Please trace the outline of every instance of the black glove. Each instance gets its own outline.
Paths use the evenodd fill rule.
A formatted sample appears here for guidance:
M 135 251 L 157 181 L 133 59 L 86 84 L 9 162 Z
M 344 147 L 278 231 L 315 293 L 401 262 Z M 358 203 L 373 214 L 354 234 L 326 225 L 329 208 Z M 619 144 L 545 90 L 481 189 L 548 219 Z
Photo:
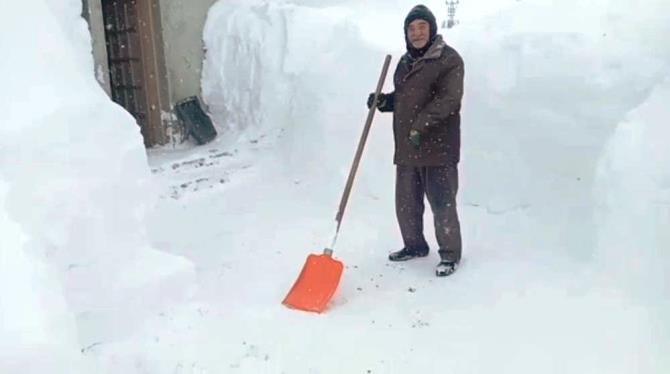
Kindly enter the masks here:
M 421 142 L 421 134 L 419 131 L 412 129 L 409 133 L 409 141 L 413 144 L 415 148 L 419 149 Z
M 380 93 L 377 98 L 377 102 L 375 106 L 379 109 L 379 108 L 384 106 L 386 101 L 386 94 Z M 368 110 L 372 107 L 374 99 L 375 93 L 371 93 L 368 98 L 367 103 Z

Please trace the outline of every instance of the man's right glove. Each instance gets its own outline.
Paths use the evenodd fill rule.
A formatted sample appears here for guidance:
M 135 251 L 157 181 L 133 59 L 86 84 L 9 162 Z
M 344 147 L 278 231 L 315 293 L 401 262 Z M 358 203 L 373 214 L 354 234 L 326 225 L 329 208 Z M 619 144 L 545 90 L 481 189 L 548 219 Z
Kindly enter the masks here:
M 386 94 L 380 93 L 377 98 L 376 108 L 381 112 L 393 112 L 395 107 L 394 102 L 395 94 L 392 92 Z M 374 93 L 372 93 L 368 96 L 367 105 L 368 109 L 372 108 L 374 99 Z
M 375 106 L 379 109 L 380 108 L 384 107 L 386 104 L 386 94 L 380 93 L 377 98 L 377 102 Z M 367 102 L 367 106 L 369 110 L 373 105 L 373 104 L 375 93 L 371 93 L 368 98 Z

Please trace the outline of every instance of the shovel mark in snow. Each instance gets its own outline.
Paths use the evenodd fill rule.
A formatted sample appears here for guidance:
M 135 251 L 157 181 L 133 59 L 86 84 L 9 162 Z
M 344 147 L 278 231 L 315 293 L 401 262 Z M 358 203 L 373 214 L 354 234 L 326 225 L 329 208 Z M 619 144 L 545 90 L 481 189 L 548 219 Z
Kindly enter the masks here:
M 196 167 L 203 166 L 205 162 L 205 158 L 197 158 L 199 159 L 195 159 L 181 162 L 182 163 L 173 163 L 171 167 L 173 171 L 181 168 L 185 166 L 194 166 Z
M 430 326 L 430 323 L 422 320 L 421 319 L 417 319 L 411 326 L 413 328 L 421 328 Z
M 85 347 L 81 349 L 81 353 L 83 354 L 87 354 L 90 351 L 97 346 L 101 345 L 103 343 L 101 342 L 96 342 L 92 344 L 89 344 L 91 345 Z
M 233 155 L 232 153 L 228 152 L 220 152 L 222 153 L 218 153 L 213 155 L 208 156 L 211 158 L 215 158 L 213 159 L 224 157 L 232 157 Z
M 243 342 L 243 346 L 246 347 L 245 351 L 242 356 L 238 358 L 235 362 L 231 363 L 229 366 L 236 369 L 241 367 L 243 361 L 247 359 L 251 359 L 262 360 L 267 362 L 270 358 L 269 354 L 262 352 L 258 346 L 254 344 L 247 344 L 247 342 Z
M 213 147 L 204 154 L 192 155 L 187 159 L 167 162 L 162 165 L 155 165 L 153 171 L 163 181 L 167 191 L 161 194 L 161 198 L 171 198 L 177 200 L 188 194 L 203 191 L 213 191 L 230 181 L 230 176 L 239 171 L 251 168 L 253 164 L 237 159 L 238 149 L 225 151 Z

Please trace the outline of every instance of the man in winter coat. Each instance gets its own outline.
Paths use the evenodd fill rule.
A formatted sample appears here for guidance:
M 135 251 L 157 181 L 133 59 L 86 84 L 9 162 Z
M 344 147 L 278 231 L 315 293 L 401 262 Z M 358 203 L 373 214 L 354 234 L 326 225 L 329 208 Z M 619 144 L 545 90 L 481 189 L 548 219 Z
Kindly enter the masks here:
M 389 255 L 390 261 L 404 261 L 428 255 L 429 249 L 423 233 L 424 196 L 426 196 L 432 210 L 440 258 L 436 271 L 436 276 L 448 276 L 457 269 L 462 251 L 460 227 L 456 206 L 456 197 L 458 186 L 458 165 L 460 157 L 460 110 L 463 93 L 464 63 L 459 54 L 444 42 L 442 36 L 437 34 L 436 18 L 426 6 L 418 5 L 411 10 L 405 20 L 404 25 L 407 53 L 400 59 L 394 75 L 395 92 L 379 95 L 376 104 L 372 93 L 368 99 L 368 107 L 375 105 L 381 112 L 393 112 L 393 126 L 395 145 L 394 162 L 396 166 L 396 213 L 405 247 Z

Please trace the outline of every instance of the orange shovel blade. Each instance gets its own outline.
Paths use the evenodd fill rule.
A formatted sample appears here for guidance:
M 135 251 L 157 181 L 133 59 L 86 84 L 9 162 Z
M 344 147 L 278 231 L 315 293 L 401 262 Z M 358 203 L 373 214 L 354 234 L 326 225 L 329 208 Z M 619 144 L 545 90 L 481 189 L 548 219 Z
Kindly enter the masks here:
M 326 254 L 318 255 L 310 254 L 297 280 L 283 302 L 287 307 L 300 310 L 321 313 L 326 309 L 328 303 L 337 289 L 343 269 L 343 263 Z

